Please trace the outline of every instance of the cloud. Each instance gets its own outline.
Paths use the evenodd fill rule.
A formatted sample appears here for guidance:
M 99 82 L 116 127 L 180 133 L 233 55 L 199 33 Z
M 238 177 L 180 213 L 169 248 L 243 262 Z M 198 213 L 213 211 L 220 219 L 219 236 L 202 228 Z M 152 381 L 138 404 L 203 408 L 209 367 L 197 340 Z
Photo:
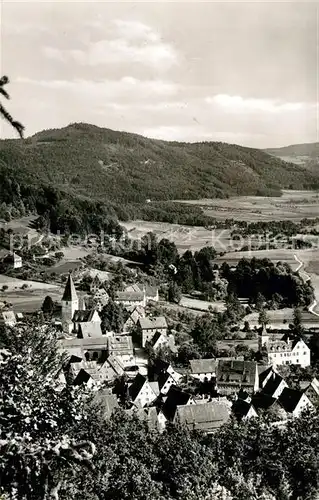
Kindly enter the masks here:
M 219 94 L 212 97 L 208 97 L 205 99 L 207 103 L 220 106 L 226 110 L 234 113 L 241 112 L 256 112 L 277 113 L 303 110 L 308 105 L 300 102 L 282 102 L 278 100 L 265 99 L 245 98 L 238 96 L 233 96 L 225 94 Z
M 130 21 L 115 20 L 108 26 L 107 37 L 93 42 L 89 42 L 85 48 L 63 50 L 52 47 L 44 47 L 43 52 L 46 57 L 58 60 L 62 60 L 66 63 L 74 61 L 81 65 L 92 67 L 102 65 L 137 64 L 148 67 L 157 71 L 166 71 L 178 63 L 178 53 L 172 45 L 161 40 L 160 34 L 150 27 L 142 23 Z
M 118 80 L 101 80 L 97 81 L 80 79 L 70 80 L 37 80 L 26 78 L 18 78 L 16 82 L 19 84 L 27 84 L 41 87 L 47 89 L 52 89 L 56 91 L 66 91 L 72 97 L 97 101 L 101 107 L 109 103 L 113 104 L 118 100 L 124 104 L 128 102 L 133 102 L 138 99 L 140 102 L 147 101 L 153 101 L 160 98 L 174 96 L 178 91 L 178 86 L 172 82 L 159 80 L 139 80 L 130 76 L 126 76 Z

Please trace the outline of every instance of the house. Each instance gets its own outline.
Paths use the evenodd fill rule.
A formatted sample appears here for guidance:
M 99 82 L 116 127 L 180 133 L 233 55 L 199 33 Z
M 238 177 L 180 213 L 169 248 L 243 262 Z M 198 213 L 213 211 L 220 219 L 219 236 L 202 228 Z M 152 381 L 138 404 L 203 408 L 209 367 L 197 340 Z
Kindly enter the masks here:
M 134 354 L 132 338 L 131 336 L 121 335 L 116 335 L 108 337 L 108 352 L 109 356 L 114 356 L 119 357 L 124 365 L 131 364 L 134 360 Z
M 0 325 L 3 325 L 8 327 L 12 327 L 16 325 L 17 323 L 17 319 L 16 315 L 13 310 L 6 309 L 2 309 L 0 312 Z
M 92 328 L 92 332 L 99 332 L 99 335 L 91 335 L 94 336 L 102 336 L 101 327 L 101 318 L 98 312 L 94 309 L 85 309 L 83 310 L 75 310 L 72 320 L 73 324 L 73 332 L 81 335 L 82 330 L 84 325 L 86 325 L 84 330 L 88 331 L 91 326 Z
M 158 390 L 156 390 L 156 383 L 152 383 L 152 384 L 148 382 L 147 378 L 140 374 L 137 374 L 133 382 L 128 389 L 129 396 L 133 404 L 138 407 L 143 407 L 152 403 L 157 399 L 158 395 Z
M 246 391 L 251 394 L 259 390 L 259 376 L 257 363 L 250 361 L 226 360 L 218 360 L 216 379 L 217 389 L 220 394 L 226 395 L 235 394 L 241 389 Z
M 210 381 L 211 379 L 216 377 L 216 370 L 218 361 L 215 359 L 195 359 L 190 361 L 190 367 L 191 371 L 190 376 L 195 379 L 199 380 L 202 382 L 206 381 Z
M 162 348 L 166 347 L 170 347 L 172 343 L 172 336 L 169 337 L 157 331 L 150 342 L 149 343 L 153 349 L 155 351 Z
M 224 403 L 216 401 L 189 405 L 178 405 L 176 411 L 174 419 L 174 423 L 178 422 L 185 425 L 190 430 L 196 430 L 205 432 L 210 434 L 217 430 L 230 419 L 230 414 L 229 407 Z
M 159 388 L 159 392 L 163 395 L 167 394 L 171 386 L 175 385 L 176 387 L 182 377 L 182 375 L 176 372 L 170 373 L 168 371 L 164 371 L 159 374 L 159 375 L 157 380 Z
M 90 285 L 90 291 L 93 295 L 100 289 L 102 284 L 98 276 L 98 274 L 96 274 L 93 279 Z
M 95 361 L 82 361 L 78 363 L 72 363 L 70 366 L 70 371 L 74 378 L 73 383 L 75 385 L 80 385 L 84 383 L 99 382 L 103 382 L 108 379 L 108 364 L 105 362 L 100 364 Z
M 195 404 L 195 401 L 192 395 L 186 392 L 174 385 L 172 385 L 169 389 L 165 400 L 161 410 L 164 416 L 168 421 L 173 422 L 174 420 L 177 409 L 178 406 L 182 406 L 191 404 Z
M 146 342 L 150 342 L 153 338 L 156 332 L 158 332 L 164 335 L 167 335 L 167 328 L 168 328 L 166 320 L 164 316 L 160 316 L 156 317 L 139 318 L 138 325 L 142 335 L 142 347 L 145 347 Z
M 82 360 L 86 359 L 88 361 L 93 360 L 102 362 L 107 358 L 108 344 L 108 337 L 104 336 L 99 337 L 81 338 L 73 338 L 61 339 L 58 343 L 60 352 L 67 352 L 69 356 L 75 358 L 79 358 Z
M 124 367 L 121 362 L 121 360 L 116 357 L 110 356 L 104 362 L 100 363 L 94 360 L 75 362 L 70 365 L 70 371 L 73 376 L 74 380 L 74 385 L 79 385 L 83 383 L 86 383 L 92 380 L 96 382 L 112 382 L 116 378 L 124 374 Z
M 126 307 L 129 306 L 140 306 L 145 307 L 146 303 L 145 296 L 143 292 L 132 292 L 120 291 L 115 294 L 114 302 L 120 304 L 121 304 Z
M 129 316 L 125 322 L 123 327 L 123 331 L 126 332 L 130 332 L 137 324 L 140 318 L 144 318 L 145 316 L 145 311 L 144 307 L 140 306 L 132 306 L 125 308 L 129 311 Z
M 310 357 L 310 349 L 302 339 L 292 340 L 287 336 L 286 336 L 280 340 L 272 340 L 264 327 L 263 328 L 259 335 L 259 350 L 265 349 L 267 352 L 269 363 L 275 365 L 273 366 L 288 364 L 300 365 L 302 367 L 310 366 L 311 362 Z
M 14 252 L 12 253 L 10 253 L 5 256 L 2 262 L 6 265 L 12 267 L 14 268 L 12 269 L 17 269 L 22 267 L 22 257 L 16 253 Z
M 148 376 L 149 380 L 153 380 L 157 381 L 162 374 L 164 373 L 168 373 L 172 375 L 176 379 L 180 377 L 180 373 L 176 372 L 173 367 L 170 363 L 161 359 L 156 358 L 155 362 L 148 366 Z
M 125 290 L 127 292 L 132 292 L 143 293 L 145 297 L 145 302 L 147 303 L 151 301 L 158 302 L 159 300 L 159 296 L 158 289 L 156 286 L 152 286 L 147 284 L 136 284 L 128 286 Z
M 315 378 L 313 378 L 313 379 L 306 387 L 303 391 L 310 401 L 314 406 L 319 406 L 319 381 Z
M 97 406 L 102 413 L 106 421 L 110 418 L 115 410 L 119 408 L 119 404 L 115 395 L 111 393 L 109 389 L 101 389 L 95 393 L 92 403 Z
M 259 375 L 260 387 L 261 391 L 265 394 L 275 399 L 279 397 L 282 392 L 284 388 L 288 387 L 288 385 L 285 381 L 275 370 L 272 365 L 269 368 Z
M 232 406 L 232 411 L 238 420 L 244 420 L 255 417 L 258 417 L 258 414 L 253 405 L 251 402 L 248 402 L 242 399 L 238 398 L 239 399 L 235 400 Z
M 88 296 L 87 295 L 86 300 L 88 304 L 91 309 L 95 309 L 99 312 L 101 312 L 103 308 L 104 307 L 108 304 L 109 300 L 109 296 L 105 289 L 104 288 L 100 288 L 96 290 L 92 296 Z
M 305 393 L 301 391 L 295 389 L 285 388 L 282 392 L 278 399 L 280 404 L 288 414 L 292 414 L 294 416 L 299 416 L 304 409 L 309 409 L 313 408 L 313 405 Z

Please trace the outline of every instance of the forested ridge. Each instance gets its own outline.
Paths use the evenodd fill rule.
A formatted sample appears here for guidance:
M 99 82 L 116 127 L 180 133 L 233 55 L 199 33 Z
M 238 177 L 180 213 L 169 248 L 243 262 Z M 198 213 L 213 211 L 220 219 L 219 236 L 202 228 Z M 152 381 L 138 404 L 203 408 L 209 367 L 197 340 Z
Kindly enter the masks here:
M 110 213 L 114 213 L 123 220 L 141 217 L 148 219 L 161 220 L 176 207 L 164 203 L 178 199 L 219 198 L 235 195 L 278 195 L 282 188 L 311 189 L 319 186 L 319 175 L 305 171 L 302 167 L 284 162 L 256 149 L 218 142 L 205 142 L 192 144 L 154 140 L 133 134 L 118 132 L 85 124 L 73 124 L 61 129 L 44 131 L 24 140 L 0 140 L 0 203 L 11 204 L 17 211 L 30 210 L 42 213 L 55 205 L 59 211 L 67 210 L 79 213 L 102 206 Z M 175 210 L 189 214 L 190 209 L 186 206 Z

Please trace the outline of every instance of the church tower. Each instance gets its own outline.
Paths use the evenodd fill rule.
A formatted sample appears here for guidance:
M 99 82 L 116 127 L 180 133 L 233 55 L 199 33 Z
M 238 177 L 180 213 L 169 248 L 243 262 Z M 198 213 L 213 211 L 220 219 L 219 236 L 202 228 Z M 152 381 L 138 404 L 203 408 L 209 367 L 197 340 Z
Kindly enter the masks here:
M 265 324 L 263 324 L 262 329 L 259 333 L 258 340 L 258 345 L 259 351 L 261 351 L 263 347 L 267 347 L 269 340 L 269 335 L 266 329 L 266 328 Z
M 70 272 L 68 277 L 64 292 L 61 303 L 62 303 L 62 327 L 64 333 L 72 333 L 73 325 L 72 321 L 75 311 L 79 309 L 79 300 L 75 288 L 72 277 Z

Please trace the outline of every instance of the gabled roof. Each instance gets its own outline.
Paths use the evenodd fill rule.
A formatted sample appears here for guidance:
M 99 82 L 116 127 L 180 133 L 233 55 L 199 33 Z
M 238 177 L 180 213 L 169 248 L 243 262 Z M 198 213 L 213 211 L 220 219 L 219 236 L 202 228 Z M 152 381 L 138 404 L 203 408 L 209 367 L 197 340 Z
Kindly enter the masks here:
M 80 325 L 80 331 L 82 335 L 83 338 L 97 338 L 102 336 L 101 326 L 100 323 L 96 322 L 82 322 Z
M 167 397 L 163 406 L 162 410 L 166 418 L 171 421 L 174 419 L 177 407 L 180 406 L 187 405 L 192 398 L 191 394 L 185 392 L 174 385 L 172 385 L 167 393 Z
M 144 294 L 140 292 L 133 292 L 135 291 L 129 292 L 124 291 L 120 291 L 115 294 L 115 301 L 121 301 L 126 302 L 126 301 L 130 302 L 143 301 L 144 299 Z
M 142 375 L 138 373 L 132 383 L 129 387 L 128 391 L 131 398 L 133 403 L 139 394 L 145 383 L 147 383 L 147 379 Z
M 280 375 L 274 372 L 269 378 L 262 390 L 261 391 L 270 396 L 273 396 L 275 392 L 284 380 Z
M 251 409 L 252 408 L 255 413 L 257 413 L 255 409 L 252 404 L 245 401 L 241 399 L 237 399 L 233 404 L 232 406 L 232 410 L 235 415 L 237 418 L 241 418 L 246 417 Z
M 250 386 L 255 384 L 256 378 L 256 373 L 257 363 L 249 361 L 227 360 L 219 360 L 218 365 L 216 377 L 217 379 L 217 383 L 240 384 L 246 385 Z
M 270 408 L 273 404 L 277 402 L 277 399 L 273 398 L 270 396 L 266 394 L 262 393 L 256 393 L 256 394 L 252 396 L 251 404 L 253 405 L 256 410 L 261 409 L 266 409 Z
M 142 330 L 153 329 L 165 329 L 167 328 L 167 324 L 166 319 L 163 315 L 158 317 L 152 317 L 140 318 L 139 321 L 140 326 Z
M 187 405 L 178 405 L 177 408 L 174 420 L 186 424 L 189 429 L 194 430 L 200 430 L 208 432 L 211 432 L 221 427 L 229 418 L 229 409 L 225 404 L 218 402 L 210 402 L 208 403 L 203 403 Z
M 72 301 L 76 301 L 78 298 L 75 287 L 73 281 L 71 273 L 70 273 L 67 280 L 64 292 L 62 299 L 62 301 L 68 301 L 68 302 Z
M 132 337 L 127 335 L 118 335 L 114 336 L 108 337 L 108 349 L 110 353 L 115 353 L 113 354 L 124 352 L 122 351 L 129 353 L 129 354 L 133 353 L 133 346 Z
M 297 406 L 300 400 L 304 395 L 305 394 L 301 391 L 295 389 L 285 388 L 279 397 L 279 401 L 283 408 L 289 413 L 293 412 Z
M 113 412 L 116 408 L 119 408 L 119 405 L 116 396 L 108 391 L 108 389 L 102 389 L 95 393 L 94 396 L 93 403 L 94 403 L 98 404 L 99 408 L 103 413 L 103 414 L 106 419 L 110 418 Z
M 84 310 L 77 310 L 75 311 L 73 316 L 72 321 L 78 323 L 83 323 L 81 322 L 87 323 L 91 321 L 96 311 L 95 309 L 88 309 Z
M 190 360 L 191 372 L 193 374 L 214 373 L 216 372 L 217 365 L 218 363 L 216 359 L 193 359 L 195 360 Z
M 109 364 L 116 374 L 117 375 L 121 376 L 124 372 L 124 366 L 121 361 L 119 357 L 110 355 L 107 359 L 106 362 Z

